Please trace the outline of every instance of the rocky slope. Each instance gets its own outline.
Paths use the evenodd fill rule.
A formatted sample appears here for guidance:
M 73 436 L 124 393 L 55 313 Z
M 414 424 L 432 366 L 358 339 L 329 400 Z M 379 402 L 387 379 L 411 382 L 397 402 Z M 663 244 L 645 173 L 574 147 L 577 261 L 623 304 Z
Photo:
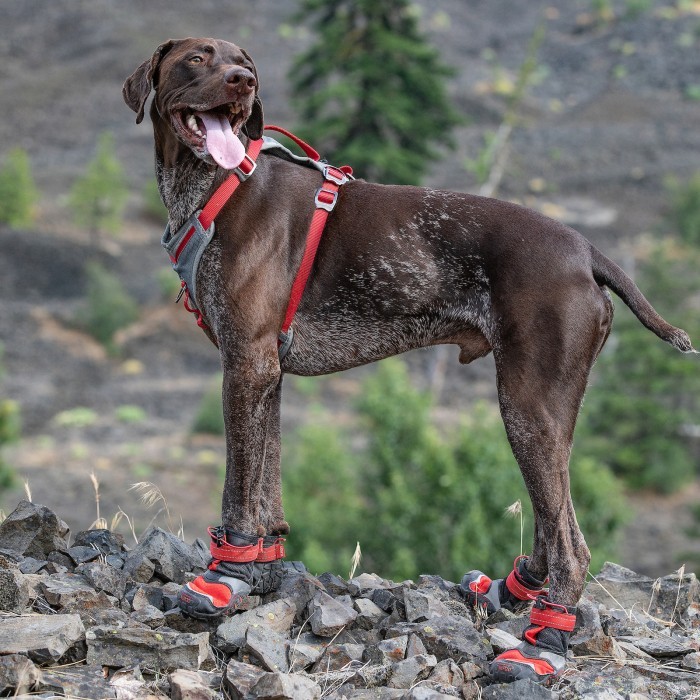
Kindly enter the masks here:
M 696 575 L 683 572 L 654 581 L 611 563 L 588 585 L 579 606 L 579 623 L 572 641 L 569 668 L 550 689 L 522 681 L 512 685 L 492 685 L 484 672 L 494 654 L 516 645 L 528 617 L 501 611 L 484 620 L 475 616 L 459 597 L 455 584 L 432 575 L 398 584 L 365 572 L 347 581 L 329 572 L 316 577 L 299 567 L 290 569 L 279 590 L 266 596 L 249 596 L 245 610 L 222 620 L 201 623 L 183 615 L 175 604 L 177 589 L 204 569 L 209 554 L 202 540 L 191 545 L 156 527 L 149 529 L 135 548 L 127 549 L 121 537 L 106 530 L 88 530 L 72 536 L 66 524 L 47 508 L 23 500 L 0 527 L 0 695 L 28 697 L 211 699 L 215 698 L 303 700 L 318 698 L 433 700 L 440 698 L 562 698 L 595 698 L 601 700 L 698 697 L 700 690 L 700 593 Z

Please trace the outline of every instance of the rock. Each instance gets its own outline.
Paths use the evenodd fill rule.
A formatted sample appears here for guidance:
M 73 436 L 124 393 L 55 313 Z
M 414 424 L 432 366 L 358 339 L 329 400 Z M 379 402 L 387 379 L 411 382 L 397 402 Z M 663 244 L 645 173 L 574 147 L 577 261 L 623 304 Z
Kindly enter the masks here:
M 307 607 L 317 592 L 322 590 L 323 586 L 317 578 L 305 571 L 289 571 L 283 578 L 279 588 L 267 597 L 269 602 L 275 601 L 281 599 L 286 599 L 291 601 L 295 604 L 298 618 L 301 620 Z
M 406 657 L 408 657 L 420 654 L 428 654 L 425 646 L 417 634 L 412 634 L 408 637 L 408 641 L 406 649 Z
M 463 672 L 454 660 L 450 659 L 446 659 L 438 663 L 429 677 L 430 682 L 435 686 L 453 687 L 459 689 L 464 685 L 465 678 Z
M 118 555 L 122 553 L 124 549 L 124 543 L 123 536 L 106 529 L 94 529 L 90 530 L 78 532 L 75 538 L 74 547 L 87 547 L 92 549 L 105 556 L 112 555 Z
M 681 662 L 681 667 L 687 669 L 696 670 L 700 670 L 700 652 L 693 652 L 685 655 Z
M 105 678 L 101 667 L 89 666 L 73 666 L 56 670 L 49 668 L 43 672 L 40 684 L 41 689 L 50 691 L 58 695 L 69 698 L 77 698 L 93 700 L 100 700 L 117 697 L 116 691 Z
M 312 635 L 304 635 L 305 640 L 301 638 L 287 641 L 289 665 L 291 672 L 297 672 L 305 669 L 313 665 L 321 656 L 324 652 L 326 647 L 327 641 Z
M 200 573 L 206 568 L 207 562 L 203 557 L 199 548 L 187 544 L 175 536 L 157 527 L 151 527 L 146 533 L 128 557 L 125 569 L 132 558 L 142 556 L 154 563 L 154 574 L 164 581 L 173 581 L 181 584 L 186 582 L 188 573 Z
M 229 661 L 224 674 L 224 685 L 229 695 L 232 700 L 243 700 L 248 697 L 251 689 L 265 673 L 259 668 L 233 659 Z
M 46 663 L 57 662 L 71 649 L 85 639 L 85 629 L 79 616 L 75 614 L 27 615 L 3 618 L 0 628 L 0 655 L 22 653 L 26 654 L 37 663 Z
M 246 612 L 232 616 L 218 626 L 216 633 L 217 644 L 224 652 L 235 652 L 245 644 L 247 630 L 252 627 L 263 627 L 273 630 L 287 639 L 296 614 L 296 607 L 292 601 L 287 599 L 280 599 Z
M 408 636 L 403 634 L 402 636 L 384 640 L 375 645 L 367 648 L 364 653 L 363 659 L 373 664 L 388 664 L 404 660 L 407 656 Z M 417 652 L 425 654 L 425 649 L 421 642 L 423 652 Z M 418 655 L 415 653 L 410 655 L 413 656 Z
M 369 598 L 381 609 L 388 613 L 392 613 L 397 607 L 399 600 L 394 592 L 394 591 L 384 588 L 377 588 L 372 591 Z M 401 601 L 401 610 L 403 613 L 403 618 L 405 621 L 405 611 L 403 601 Z
M 179 669 L 171 673 L 168 679 L 170 684 L 172 700 L 214 700 L 218 695 L 203 681 L 201 676 L 195 671 Z
M 577 608 L 577 619 L 576 628 L 570 640 L 570 647 L 575 654 L 581 656 L 619 656 L 619 650 L 615 648 L 615 641 L 603 631 L 600 615 L 598 609 L 598 604 L 582 597 Z
M 602 611 L 600 617 L 603 629 L 608 636 L 648 636 L 650 630 L 661 630 L 663 627 L 655 618 L 643 611 L 638 609 L 632 609 L 628 611 L 613 608 Z
M 523 700 L 525 697 L 528 700 L 556 700 L 560 695 L 528 679 L 526 680 L 521 680 L 508 684 L 495 684 L 484 688 L 481 696 L 483 700 Z
M 495 652 L 500 653 L 515 648 L 520 644 L 521 640 L 520 640 L 509 633 L 497 628 L 492 629 L 487 629 L 487 635 L 492 646 Z
M 160 586 L 148 585 L 140 585 L 134 590 L 134 594 L 131 600 L 132 607 L 135 611 L 145 607 L 150 606 L 161 610 L 163 603 L 163 590 Z
M 18 566 L 21 573 L 26 574 L 33 574 L 37 573 L 47 564 L 47 560 L 42 560 L 36 559 L 32 557 L 27 556 L 22 559 Z
M 477 661 L 484 660 L 493 655 L 492 647 L 476 630 L 472 622 L 468 619 L 451 615 L 437 616 L 423 623 L 398 623 L 387 630 L 387 638 L 409 634 L 417 634 L 421 640 L 429 654 L 435 655 L 439 661 L 448 658 L 458 659 L 463 658 L 472 658 Z
M 33 690 L 41 677 L 41 671 L 25 656 L 18 654 L 0 655 L 0 696 L 17 695 Z
M 431 670 L 438 664 L 434 655 L 417 655 L 396 663 L 392 665 L 389 679 L 387 683 L 388 687 L 409 689 L 418 681 L 428 677 Z
M 97 592 L 91 587 L 83 576 L 67 573 L 53 575 L 45 579 L 40 586 L 47 602 L 52 606 L 66 612 L 77 612 L 83 620 L 89 620 L 95 611 L 113 607 L 113 603 L 103 591 Z
M 68 534 L 67 527 L 53 512 L 44 506 L 31 503 L 23 499 L 14 510 L 0 525 L 0 548 L 7 549 L 25 556 L 30 556 L 42 560 L 47 558 L 50 553 L 57 550 L 66 551 L 67 543 L 64 536 Z
M 358 613 L 353 609 L 343 605 L 323 591 L 318 591 L 309 604 L 310 623 L 314 634 L 325 637 L 333 637 L 357 618 Z
M 123 570 L 133 581 L 147 583 L 153 577 L 155 570 L 155 564 L 146 556 L 139 552 L 129 554 L 124 562 Z
M 312 673 L 325 673 L 331 671 L 337 671 L 355 668 L 361 664 L 365 650 L 365 645 L 349 643 L 335 644 L 327 647 L 312 669 Z
M 378 606 L 371 600 L 367 598 L 359 598 L 354 601 L 354 608 L 359 613 L 355 623 L 358 627 L 369 630 L 374 628 L 379 625 L 382 620 L 387 617 L 387 613 Z
M 208 655 L 209 637 L 207 633 L 192 634 L 175 632 L 166 628 L 155 630 L 137 627 L 122 628 L 105 626 L 92 628 L 86 634 L 88 663 L 119 668 L 139 665 L 151 669 L 163 671 L 179 669 L 198 670 Z
M 246 631 L 245 642 L 241 648 L 241 653 L 257 660 L 267 671 L 286 673 L 289 669 L 287 658 L 286 637 L 273 629 L 260 626 L 250 626 Z
M 29 602 L 29 586 L 24 576 L 16 564 L 7 558 L 0 556 L 0 611 L 22 613 Z
M 602 604 L 606 607 L 623 607 L 627 612 L 635 606 L 643 610 L 647 610 L 656 617 L 669 621 L 672 615 L 681 617 L 691 603 L 697 601 L 700 590 L 698 582 L 694 574 L 688 573 L 681 579 L 675 574 L 654 580 L 618 565 L 607 562 L 600 573 L 587 586 L 584 593 L 585 596 Z
M 74 546 L 69 548 L 67 553 L 68 555 L 76 566 L 95 560 L 100 556 L 99 550 L 95 548 L 87 546 Z
M 376 574 L 364 573 L 347 582 L 348 593 L 355 597 L 366 594 L 370 594 L 373 590 L 387 587 L 387 582 Z
M 478 664 L 471 662 L 467 661 L 460 664 L 460 668 L 466 681 L 467 680 L 471 680 L 479 677 L 485 675 L 485 671 L 483 667 Z
M 405 615 L 407 622 L 423 622 L 435 616 L 448 615 L 451 613 L 444 603 L 434 596 L 428 591 L 423 591 L 407 589 L 404 592 Z
M 298 674 L 264 673 L 250 690 L 250 697 L 259 700 L 320 700 L 321 694 L 321 688 L 310 678 Z
M 177 631 L 192 633 L 206 632 L 211 633 L 213 637 L 221 621 L 215 618 L 210 620 L 199 620 L 191 617 L 185 614 L 178 608 L 176 609 L 167 611 L 164 615 L 164 625 Z
M 92 588 L 98 591 L 103 591 L 108 594 L 113 596 L 120 600 L 124 599 L 127 582 L 127 577 L 122 571 L 115 569 L 107 564 L 95 561 L 79 565 L 76 569 L 76 573 L 82 576 Z
M 334 597 L 348 594 L 349 592 L 348 584 L 340 577 L 329 572 L 321 574 L 318 578 L 318 581 L 322 584 L 326 592 L 330 595 Z
M 656 658 L 667 658 L 684 655 L 695 650 L 688 642 L 668 637 L 619 637 L 620 641 L 629 642 L 646 653 Z
M 626 656 L 633 659 L 640 659 L 653 664 L 654 658 L 640 649 L 634 644 L 627 642 L 617 640 L 613 638 L 613 641 Z
M 154 606 L 147 604 L 130 614 L 130 619 L 145 625 L 151 628 L 155 629 L 164 625 L 165 623 L 165 617 L 163 612 Z
M 448 700 L 455 697 L 454 693 L 450 695 L 441 692 L 433 688 L 420 685 L 411 689 L 406 694 L 402 696 L 402 700 Z

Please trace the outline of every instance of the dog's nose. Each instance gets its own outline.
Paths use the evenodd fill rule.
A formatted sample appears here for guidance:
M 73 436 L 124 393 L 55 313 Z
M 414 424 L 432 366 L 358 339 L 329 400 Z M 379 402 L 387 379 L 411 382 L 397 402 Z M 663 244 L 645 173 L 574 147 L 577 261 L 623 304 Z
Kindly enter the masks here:
M 242 92 L 250 92 L 254 90 L 257 85 L 257 81 L 252 72 L 240 66 L 235 66 L 226 70 L 224 76 L 226 82 L 233 86 L 238 88 Z

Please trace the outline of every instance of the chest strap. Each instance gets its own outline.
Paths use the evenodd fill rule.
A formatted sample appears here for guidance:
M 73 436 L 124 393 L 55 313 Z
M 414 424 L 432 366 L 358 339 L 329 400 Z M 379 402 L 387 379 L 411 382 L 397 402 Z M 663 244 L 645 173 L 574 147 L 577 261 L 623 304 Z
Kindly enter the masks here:
M 263 139 L 250 141 L 243 161 L 217 189 L 201 211 L 180 229 L 178 233 L 167 239 L 164 235 L 163 244 L 169 252 L 173 266 L 180 276 L 189 277 L 191 286 L 196 283 L 196 269 L 202 253 L 214 233 L 213 221 L 241 183 L 248 179 L 256 169 L 256 162 L 263 144 Z M 309 279 L 318 248 L 328 217 L 337 203 L 339 188 L 350 179 L 353 170 L 349 166 L 337 167 L 325 165 L 322 170 L 324 180 L 314 196 L 315 209 L 307 235 L 305 247 L 300 266 L 293 282 L 288 305 L 278 339 L 278 352 L 280 364 L 286 355 L 293 341 L 292 323 Z M 178 267 L 180 258 L 197 232 L 204 238 L 199 243 L 193 264 L 189 266 L 189 275 L 183 275 L 182 267 Z M 203 330 L 208 331 L 201 312 L 194 304 L 188 285 L 183 278 L 181 291 L 177 301 L 184 295 L 185 308 L 196 315 L 197 323 Z M 299 145 L 309 158 L 318 163 L 317 167 L 321 167 L 319 154 L 310 146 L 294 135 L 280 127 L 271 125 L 264 128 L 282 133 Z M 209 337 L 216 344 L 213 334 L 208 333 Z

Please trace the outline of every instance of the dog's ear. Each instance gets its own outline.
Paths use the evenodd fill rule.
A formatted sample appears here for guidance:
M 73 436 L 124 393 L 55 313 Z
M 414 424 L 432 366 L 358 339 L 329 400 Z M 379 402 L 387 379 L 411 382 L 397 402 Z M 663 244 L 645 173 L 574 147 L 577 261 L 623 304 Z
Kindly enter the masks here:
M 124 83 L 122 90 L 124 101 L 137 114 L 136 121 L 138 125 L 144 118 L 144 106 L 152 87 L 152 82 L 160 62 L 165 55 L 173 46 L 175 42 L 171 39 L 157 47 L 151 58 L 143 62 Z
M 264 115 L 262 102 L 259 96 L 259 77 L 254 62 L 248 53 L 241 49 L 242 53 L 251 64 L 256 81 L 256 94 L 251 114 L 243 127 L 243 131 L 250 139 L 255 140 L 262 138 L 264 127 Z

